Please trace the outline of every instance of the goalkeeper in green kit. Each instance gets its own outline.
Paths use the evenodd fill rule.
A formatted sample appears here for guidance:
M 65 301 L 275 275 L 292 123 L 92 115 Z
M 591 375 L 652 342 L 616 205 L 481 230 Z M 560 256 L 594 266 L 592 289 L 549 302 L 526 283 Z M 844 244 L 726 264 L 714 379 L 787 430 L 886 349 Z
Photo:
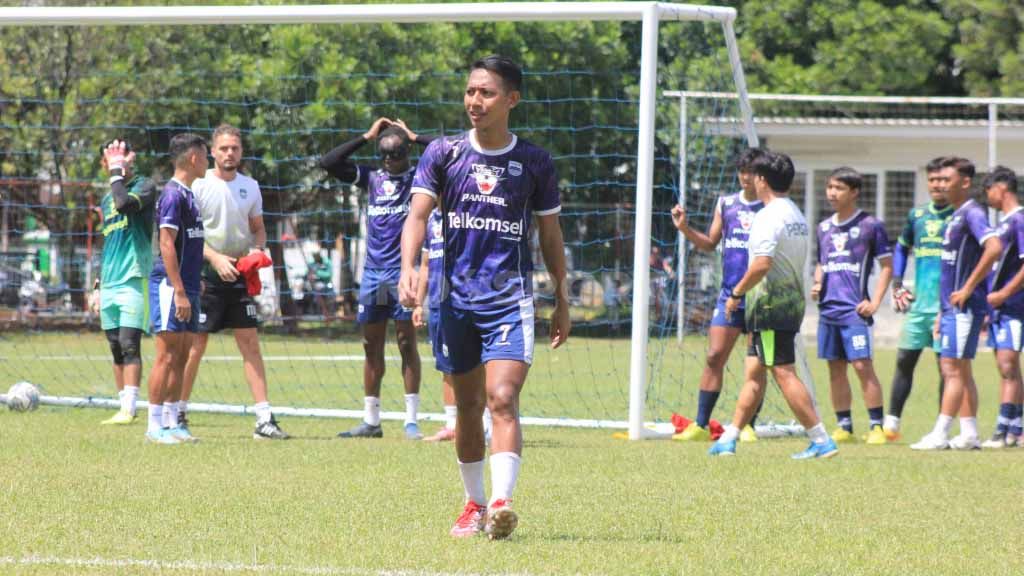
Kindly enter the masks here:
M 102 232 L 104 239 L 99 306 L 101 321 L 113 358 L 113 370 L 120 400 L 120 409 L 114 416 L 104 421 L 103 425 L 124 425 L 134 422 L 142 368 L 140 339 L 148 323 L 145 286 L 152 267 L 152 247 L 153 207 L 158 188 L 151 180 L 131 174 L 135 154 L 127 142 L 115 139 L 100 148 L 100 161 L 109 178 L 110 190 L 101 200 Z
M 947 200 L 945 191 L 948 183 L 941 175 L 941 157 L 933 160 L 927 165 L 927 183 L 931 202 L 911 210 L 894 250 L 893 305 L 897 312 L 908 312 L 900 336 L 889 406 L 890 413 L 885 416 L 883 427 L 889 442 L 900 439 L 900 421 L 904 405 L 912 390 L 914 370 L 923 350 L 930 347 L 934 349 L 938 360 L 939 342 L 933 335 L 936 318 L 940 310 L 939 287 L 943 238 L 947 225 L 954 210 Z M 903 278 L 910 254 L 915 259 L 914 293 L 903 285 Z M 941 369 L 939 375 L 939 398 L 941 403 L 943 384 Z

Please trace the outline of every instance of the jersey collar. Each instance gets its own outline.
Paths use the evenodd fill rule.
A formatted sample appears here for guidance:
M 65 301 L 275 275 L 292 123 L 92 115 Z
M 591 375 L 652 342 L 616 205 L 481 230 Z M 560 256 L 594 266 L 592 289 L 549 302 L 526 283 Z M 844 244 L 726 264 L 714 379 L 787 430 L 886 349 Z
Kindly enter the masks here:
M 1002 217 L 1000 218 L 1000 222 L 1004 222 L 1011 216 L 1019 211 L 1024 210 L 1024 206 L 1020 205 L 1010 211 L 1003 213 Z
M 175 182 L 177 184 L 183 189 L 187 191 L 191 192 L 191 189 L 179 180 L 175 178 L 172 177 L 171 181 Z
M 742 204 L 746 206 L 750 206 L 762 203 L 760 199 L 758 199 L 755 195 L 755 199 L 751 201 L 747 201 L 745 198 L 742 190 L 737 192 L 736 196 L 738 201 Z
M 831 218 L 833 225 L 840 227 L 844 226 L 848 224 L 854 220 L 863 212 L 861 209 L 857 209 L 853 215 L 841 223 L 837 220 L 838 216 L 837 214 L 833 214 Z
M 475 128 L 469 131 L 469 140 L 472 147 L 476 152 L 488 156 L 500 156 L 508 153 L 517 146 L 518 138 L 513 132 L 511 141 L 508 145 L 500 149 L 494 150 L 483 149 L 477 140 Z
M 935 206 L 934 202 L 930 202 L 928 207 L 930 211 L 934 214 L 940 214 L 949 210 L 952 209 L 952 205 L 948 204 L 944 207 L 940 209 Z

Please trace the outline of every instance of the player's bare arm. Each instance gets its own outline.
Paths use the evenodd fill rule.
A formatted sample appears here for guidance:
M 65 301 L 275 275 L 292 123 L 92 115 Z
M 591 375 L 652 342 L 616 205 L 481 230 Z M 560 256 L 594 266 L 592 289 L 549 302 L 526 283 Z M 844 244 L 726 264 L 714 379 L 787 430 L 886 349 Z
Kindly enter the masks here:
M 555 309 L 552 317 L 551 344 L 552 348 L 558 348 L 567 340 L 571 327 L 568 305 L 568 289 L 566 283 L 566 268 L 563 237 L 559 222 L 559 214 L 551 214 L 537 217 L 538 231 L 541 250 L 545 263 L 555 287 Z
M 950 304 L 956 307 L 962 307 L 978 285 L 987 275 L 996 261 L 1002 253 L 1003 248 L 1001 240 L 996 237 L 989 237 L 983 245 L 984 250 L 982 255 L 971 274 L 960 289 L 954 292 L 950 296 Z
M 813 281 L 810 293 L 811 298 L 815 300 L 819 300 L 823 278 L 823 270 L 820 263 L 816 263 L 814 272 Z
M 740 300 L 748 291 L 759 283 L 767 274 L 771 268 L 772 264 L 773 258 L 769 256 L 757 256 L 751 263 L 746 273 L 733 289 L 733 293 L 730 298 L 726 301 L 726 309 L 729 314 L 734 313 L 738 307 Z
M 857 307 L 857 311 L 859 315 L 866 318 L 872 316 L 878 309 L 881 305 L 890 282 L 893 271 L 893 261 L 891 256 L 887 256 L 879 260 L 880 270 L 873 295 L 871 300 L 864 299 Z
M 254 245 L 250 247 L 250 253 L 254 251 L 263 251 L 267 244 L 267 235 L 264 221 L 262 215 L 249 217 L 249 227 L 253 237 Z
M 712 222 L 710 226 L 707 235 L 690 227 L 686 219 L 686 211 L 681 205 L 677 204 L 671 211 L 673 222 L 677 229 L 692 243 L 701 251 L 709 252 L 714 251 L 721 239 L 723 226 L 721 214 L 719 210 L 715 210 Z
M 419 272 L 416 267 L 416 258 L 421 253 L 429 216 L 435 205 L 435 199 L 425 194 L 413 194 L 410 204 L 410 210 L 403 227 L 401 242 L 402 265 L 398 289 L 400 302 L 405 306 L 412 307 L 416 305 L 419 292 Z

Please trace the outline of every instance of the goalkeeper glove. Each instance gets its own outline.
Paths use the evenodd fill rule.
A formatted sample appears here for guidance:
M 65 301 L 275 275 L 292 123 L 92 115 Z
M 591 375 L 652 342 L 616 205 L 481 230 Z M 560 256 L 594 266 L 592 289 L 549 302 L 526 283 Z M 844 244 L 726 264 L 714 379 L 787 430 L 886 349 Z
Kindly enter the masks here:
M 909 310 L 914 299 L 913 293 L 908 289 L 901 286 L 893 291 L 892 298 L 892 305 L 894 310 L 898 313 L 904 313 Z

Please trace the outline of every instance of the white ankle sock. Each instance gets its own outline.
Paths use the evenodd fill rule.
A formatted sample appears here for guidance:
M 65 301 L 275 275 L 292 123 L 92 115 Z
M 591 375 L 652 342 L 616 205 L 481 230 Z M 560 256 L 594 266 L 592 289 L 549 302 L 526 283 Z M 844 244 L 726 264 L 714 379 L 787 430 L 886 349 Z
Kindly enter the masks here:
M 272 417 L 271 407 L 269 402 L 261 402 L 254 405 L 254 411 L 257 416 L 257 423 L 259 424 L 270 421 Z
M 150 403 L 148 411 L 148 422 L 147 431 L 151 433 L 157 432 L 163 428 L 163 405 L 158 403 Z
M 940 436 L 943 438 L 948 438 L 954 417 L 940 414 L 937 418 L 932 434 Z
M 444 405 L 445 422 L 445 426 L 447 429 L 454 430 L 456 425 L 457 415 L 457 406 L 451 405 Z
M 812 442 L 816 444 L 825 444 L 830 439 L 823 423 L 819 422 L 817 425 L 807 430 L 807 433 Z
M 484 470 L 485 460 L 481 460 L 476 462 L 464 463 L 460 461 L 458 463 L 463 481 L 466 499 L 484 506 L 487 502 L 484 485 Z
M 380 426 L 380 401 L 378 397 L 366 396 L 364 399 L 364 422 L 369 425 L 374 426 Z
M 722 442 L 727 442 L 734 441 L 738 438 L 740 430 L 731 424 L 729 424 L 724 427 L 724 431 L 717 441 Z
M 139 386 L 125 386 L 124 390 L 122 391 L 124 395 L 121 398 L 121 409 L 132 415 L 135 415 L 137 411 L 137 401 L 139 393 Z
M 960 431 L 962 436 L 966 438 L 978 438 L 977 420 L 976 417 L 960 417 Z
M 168 428 L 173 428 L 177 427 L 177 419 L 178 413 L 176 400 L 173 402 L 165 402 L 163 406 L 164 420 L 164 426 Z
M 405 424 L 414 423 L 418 422 L 418 412 L 420 400 L 419 394 L 405 394 L 404 396 L 406 412 L 405 413 Z
M 899 431 L 900 427 L 900 418 L 893 415 L 886 415 L 884 419 L 883 426 L 886 430 Z
M 490 455 L 490 460 L 492 487 L 491 502 L 501 499 L 511 500 L 518 477 L 522 458 L 514 452 L 501 452 Z

